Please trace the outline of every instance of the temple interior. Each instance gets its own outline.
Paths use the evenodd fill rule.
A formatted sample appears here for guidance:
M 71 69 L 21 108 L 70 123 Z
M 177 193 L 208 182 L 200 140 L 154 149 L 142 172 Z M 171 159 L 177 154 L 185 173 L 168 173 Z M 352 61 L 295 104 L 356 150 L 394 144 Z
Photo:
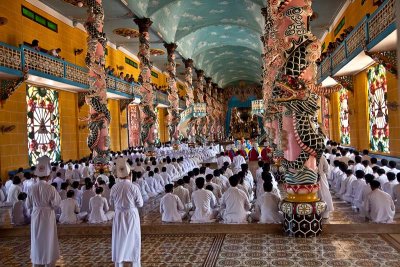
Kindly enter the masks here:
M 250 266 L 400 266 L 400 82 L 398 78 L 399 56 L 400 0 L 36 0 L 1 0 L 0 6 L 0 266 Z M 122 215 L 130 212 L 134 219 L 128 219 Z

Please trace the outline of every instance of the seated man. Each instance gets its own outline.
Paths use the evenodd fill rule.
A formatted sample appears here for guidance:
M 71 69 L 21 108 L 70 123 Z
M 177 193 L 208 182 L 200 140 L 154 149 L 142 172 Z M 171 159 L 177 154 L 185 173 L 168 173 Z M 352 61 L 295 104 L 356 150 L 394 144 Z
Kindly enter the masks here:
M 59 222 L 63 224 L 74 224 L 79 223 L 86 218 L 88 212 L 84 212 L 80 213 L 80 211 L 77 200 L 75 199 L 74 198 L 74 191 L 70 189 L 67 193 L 67 199 L 61 201 L 60 207 L 61 209 L 61 214 L 59 218 Z
M 239 179 L 237 175 L 232 175 L 229 179 L 230 186 L 224 194 L 223 193 L 221 204 L 221 210 L 222 216 L 224 223 L 247 223 L 247 218 L 248 212 L 250 209 L 250 203 L 246 193 L 239 189 L 237 186 L 239 182 Z
M 182 222 L 182 217 L 183 219 L 186 215 L 185 208 L 180 199 L 177 195 L 173 194 L 173 188 L 174 190 L 173 184 L 169 184 L 165 185 L 165 192 L 166 194 L 161 198 L 160 203 L 160 212 L 162 216 L 162 221 L 165 222 Z
M 217 213 L 214 209 L 216 205 L 216 200 L 214 195 L 211 191 L 204 189 L 205 179 L 201 177 L 196 179 L 196 184 L 197 190 L 192 193 L 192 203 L 194 210 L 194 212 L 191 218 L 191 223 L 206 223 L 215 221 Z
M 114 215 L 114 211 L 109 211 L 109 207 L 108 202 L 106 198 L 102 196 L 103 191 L 103 187 L 98 187 L 95 191 L 96 195 L 90 199 L 89 204 L 89 209 L 90 213 L 88 218 L 88 222 L 91 223 L 101 223 L 106 222 L 113 219 Z
M 21 191 L 18 195 L 18 201 L 13 204 L 12 211 L 12 223 L 15 225 L 21 225 L 28 224 L 30 223 L 30 219 L 28 211 L 25 204 L 25 201 L 27 197 L 27 194 Z
M 187 211 L 191 209 L 192 205 L 191 206 L 190 191 L 186 188 L 184 186 L 184 181 L 183 179 L 179 179 L 177 182 L 177 187 L 173 189 L 173 194 L 177 195 L 181 201 Z M 187 177 L 186 175 L 185 177 Z
M 257 200 L 255 204 L 255 211 L 251 215 L 252 219 L 259 221 L 259 223 L 274 223 L 278 224 L 283 222 L 283 215 L 281 211 L 279 211 L 279 204 L 281 200 L 277 195 L 272 192 L 273 188 L 273 184 L 270 182 L 264 182 L 263 186 L 265 193 L 260 196 Z
M 380 182 L 375 180 L 370 182 L 370 185 L 372 192 L 369 193 L 366 199 L 365 206 L 366 215 L 372 222 L 377 223 L 392 223 L 395 213 L 395 206 L 393 201 L 390 195 L 380 189 Z

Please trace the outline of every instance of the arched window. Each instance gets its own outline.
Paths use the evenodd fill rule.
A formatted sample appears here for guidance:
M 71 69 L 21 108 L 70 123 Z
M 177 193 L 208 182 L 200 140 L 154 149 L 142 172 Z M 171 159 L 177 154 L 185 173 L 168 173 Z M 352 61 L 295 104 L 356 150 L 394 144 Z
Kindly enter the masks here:
M 386 70 L 383 65 L 378 65 L 373 67 L 368 70 L 368 89 L 369 111 L 370 142 L 370 150 L 374 151 L 383 152 L 389 152 L 389 124 L 388 119 L 387 96 L 387 89 Z
M 342 88 L 339 92 L 339 112 L 340 118 L 339 116 L 340 128 L 340 143 L 344 145 L 349 145 L 350 143 L 350 133 L 349 116 L 348 95 L 348 91 L 344 88 Z
M 29 164 L 34 166 L 37 162 L 37 158 L 46 155 L 53 161 L 57 161 L 60 160 L 60 134 L 58 102 L 58 92 L 47 88 L 38 87 L 30 85 L 27 85 L 27 93 L 26 97 L 27 103 L 27 123 L 29 158 Z

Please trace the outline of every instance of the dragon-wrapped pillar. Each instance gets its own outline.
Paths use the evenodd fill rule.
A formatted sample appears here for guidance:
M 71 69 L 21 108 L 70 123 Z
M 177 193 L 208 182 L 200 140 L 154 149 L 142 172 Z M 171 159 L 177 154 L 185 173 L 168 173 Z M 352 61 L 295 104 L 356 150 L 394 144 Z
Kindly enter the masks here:
M 89 70 L 88 74 L 90 83 L 89 93 L 85 96 L 85 100 L 89 107 L 89 114 L 88 123 L 89 135 L 87 139 L 87 145 L 92 152 L 94 165 L 96 169 L 104 168 L 108 165 L 109 159 L 109 148 L 110 144 L 109 129 L 109 125 L 111 120 L 111 116 L 107 106 L 107 91 L 106 84 L 105 61 L 104 51 L 106 46 L 107 40 L 103 31 L 104 19 L 104 10 L 102 4 L 102 0 L 87 0 L 88 11 L 88 15 L 85 27 L 88 34 L 87 43 L 87 52 L 85 62 Z
M 185 64 L 185 82 L 187 90 L 186 99 L 185 98 L 186 103 L 186 107 L 188 108 L 192 106 L 194 102 L 193 83 L 193 60 L 191 59 L 183 59 L 183 63 Z M 194 141 L 193 140 L 195 133 L 194 125 L 193 121 L 190 121 L 188 125 L 186 133 L 184 133 L 188 139 L 190 143 Z
M 179 138 L 179 134 L 178 125 L 180 120 L 179 113 L 179 98 L 177 86 L 176 81 L 176 68 L 175 55 L 175 51 L 178 45 L 174 43 L 169 44 L 164 44 L 164 46 L 167 50 L 167 67 L 166 67 L 168 75 L 167 81 L 168 83 L 168 98 L 170 105 L 168 108 L 168 125 L 171 143 L 177 143 Z
M 310 0 L 294 0 L 292 1 L 268 1 L 267 12 L 270 16 L 270 22 L 273 34 L 271 39 L 271 30 L 265 43 L 266 47 L 266 75 L 265 94 L 269 95 L 269 101 L 278 107 L 279 112 L 278 121 L 278 128 L 282 129 L 281 133 L 293 136 L 292 143 L 288 144 L 289 150 L 281 145 L 285 142 L 280 139 L 279 143 L 284 151 L 284 158 L 281 162 L 281 167 L 285 169 L 284 180 L 284 185 L 287 195 L 281 205 L 281 209 L 284 214 L 284 230 L 288 235 L 305 237 L 319 235 L 322 230 L 322 215 L 327 205 L 319 199 L 318 194 L 319 187 L 317 167 L 324 148 L 324 136 L 317 123 L 318 96 L 315 92 L 316 84 L 316 61 L 320 56 L 321 44 L 309 29 L 309 19 L 313 13 Z
M 207 111 L 206 122 L 205 133 L 208 137 L 208 140 L 211 141 L 212 139 L 213 125 L 214 121 L 213 114 L 213 109 L 212 88 L 211 77 L 206 77 L 205 80 L 206 82 L 206 86 L 204 91 L 207 105 L 206 109 Z
M 140 93 L 142 97 L 140 108 L 142 121 L 141 126 L 141 141 L 142 145 L 146 146 L 150 150 L 152 150 L 154 145 L 155 140 L 154 133 L 154 129 L 156 121 L 156 114 L 154 110 L 154 95 L 153 88 L 151 84 L 151 71 L 152 65 L 150 61 L 150 44 L 149 29 L 153 22 L 148 18 L 138 18 L 133 20 L 139 27 L 139 50 L 138 55 L 140 62 L 140 72 L 138 81 L 141 85 L 139 89 Z
M 204 71 L 202 70 L 196 70 L 197 77 L 195 93 L 196 93 L 196 103 L 204 103 L 204 91 L 203 93 L 204 85 L 203 87 Z M 206 119 L 205 117 L 201 117 L 196 120 L 196 135 L 202 137 L 203 135 L 203 131 L 206 123 Z

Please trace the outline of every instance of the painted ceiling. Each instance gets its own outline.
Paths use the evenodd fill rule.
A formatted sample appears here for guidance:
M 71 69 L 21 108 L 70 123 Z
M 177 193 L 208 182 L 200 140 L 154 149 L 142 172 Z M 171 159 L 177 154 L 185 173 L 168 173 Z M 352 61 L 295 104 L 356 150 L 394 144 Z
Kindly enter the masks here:
M 133 22 L 133 17 L 149 17 L 153 22 L 151 36 L 151 47 L 165 50 L 163 42 L 169 43 L 174 42 L 178 44 L 177 53 L 177 60 L 180 64 L 180 58 L 192 58 L 196 68 L 204 70 L 205 74 L 221 87 L 241 81 L 260 83 L 261 79 L 261 63 L 262 45 L 260 38 L 263 28 L 264 21 L 260 10 L 265 4 L 266 0 L 123 0 L 128 3 L 127 7 L 121 0 L 103 0 L 105 11 L 105 31 L 110 41 L 136 54 L 138 50 L 138 38 L 128 39 L 113 33 L 114 29 L 123 27 L 137 29 L 137 25 Z M 313 6 L 318 15 L 312 24 L 314 34 L 320 37 L 330 24 L 345 0 L 314 0 Z M 62 0 L 40 0 L 67 17 L 83 21 L 86 16 L 86 8 L 78 8 L 66 3 Z M 165 70 L 166 55 L 156 57 L 152 56 L 151 60 L 160 70 Z M 183 77 L 183 64 L 177 68 L 178 77 Z

